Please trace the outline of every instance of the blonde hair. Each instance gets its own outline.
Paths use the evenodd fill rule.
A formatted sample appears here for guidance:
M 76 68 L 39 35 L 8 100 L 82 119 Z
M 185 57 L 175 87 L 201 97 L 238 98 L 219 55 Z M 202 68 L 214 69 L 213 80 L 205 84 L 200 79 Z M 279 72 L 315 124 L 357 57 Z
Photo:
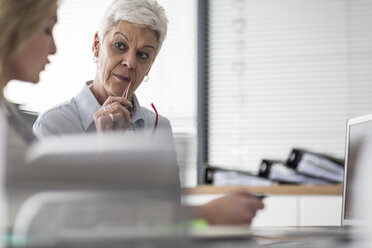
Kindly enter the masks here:
M 108 8 L 105 13 L 101 22 L 98 34 L 101 39 L 103 40 L 109 30 L 115 25 L 122 21 L 127 21 L 131 23 L 143 26 L 152 30 L 157 34 L 158 42 L 156 50 L 156 56 L 161 49 L 162 44 L 166 37 L 168 20 L 166 15 L 165 10 L 156 0 L 114 0 Z
M 3 82 L 4 78 L 4 66 L 7 60 L 23 46 L 26 42 L 40 27 L 45 20 L 56 12 L 58 0 L 0 0 L 0 28 L 1 32 L 0 41 L 0 87 L 2 90 L 7 82 Z

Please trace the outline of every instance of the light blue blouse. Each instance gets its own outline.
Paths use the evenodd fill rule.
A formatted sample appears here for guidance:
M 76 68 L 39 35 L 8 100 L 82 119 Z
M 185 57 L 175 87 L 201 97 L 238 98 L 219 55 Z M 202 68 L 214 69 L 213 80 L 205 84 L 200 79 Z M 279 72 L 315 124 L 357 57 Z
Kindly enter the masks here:
M 96 132 L 95 122 L 94 124 L 93 116 L 101 107 L 89 87 L 92 81 L 88 81 L 78 95 L 74 97 L 70 100 L 55 107 L 41 114 L 33 125 L 34 134 L 39 138 L 52 135 L 59 135 L 90 132 Z M 134 111 L 132 115 L 132 122 L 136 131 L 140 131 L 143 130 L 148 131 L 153 129 L 156 117 L 155 113 L 145 108 L 140 106 L 137 97 L 133 94 L 133 99 Z M 173 144 L 173 140 L 172 129 L 169 120 L 159 115 L 157 128 L 162 130 L 162 132 L 166 132 L 170 142 Z

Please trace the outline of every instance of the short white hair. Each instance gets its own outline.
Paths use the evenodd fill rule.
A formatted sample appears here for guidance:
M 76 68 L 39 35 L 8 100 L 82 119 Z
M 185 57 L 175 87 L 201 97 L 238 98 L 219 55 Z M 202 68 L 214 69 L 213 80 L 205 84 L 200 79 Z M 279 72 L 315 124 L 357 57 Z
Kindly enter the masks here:
M 156 56 L 161 49 L 162 44 L 166 37 L 168 20 L 166 15 L 165 10 L 156 0 L 114 0 L 105 12 L 102 20 L 100 26 L 98 33 L 99 37 L 103 40 L 106 35 L 111 28 L 115 25 L 123 21 L 125 21 L 142 26 L 143 26 L 152 30 L 157 34 L 158 41 L 158 45 L 156 49 Z

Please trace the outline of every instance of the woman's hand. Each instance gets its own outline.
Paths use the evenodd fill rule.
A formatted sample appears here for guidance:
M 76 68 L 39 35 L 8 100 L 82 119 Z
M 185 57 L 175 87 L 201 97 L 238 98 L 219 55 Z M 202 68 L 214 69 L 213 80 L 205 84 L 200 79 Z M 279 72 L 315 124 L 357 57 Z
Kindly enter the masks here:
M 250 224 L 255 216 L 257 211 L 264 208 L 262 201 L 256 197 L 253 196 L 247 192 L 242 190 L 216 199 L 204 205 L 198 207 L 197 212 L 198 212 L 196 217 L 205 219 L 210 225 L 231 225 Z
M 96 126 L 97 132 L 101 132 L 111 130 L 117 130 L 126 129 L 133 130 L 133 126 L 131 120 L 130 112 L 128 108 L 132 108 L 132 103 L 128 100 L 123 97 L 116 97 L 110 96 L 104 103 L 100 109 L 94 114 L 93 118 Z

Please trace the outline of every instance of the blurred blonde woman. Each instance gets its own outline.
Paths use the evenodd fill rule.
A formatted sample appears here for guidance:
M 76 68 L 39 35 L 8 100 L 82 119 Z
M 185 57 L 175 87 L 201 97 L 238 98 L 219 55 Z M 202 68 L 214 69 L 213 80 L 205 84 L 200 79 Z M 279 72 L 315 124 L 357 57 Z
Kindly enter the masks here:
M 0 39 L 0 77 L 1 93 L 9 81 L 14 79 L 27 82 L 35 83 L 39 83 L 39 74 L 44 69 L 46 64 L 49 63 L 48 56 L 56 53 L 56 48 L 53 37 L 52 31 L 57 19 L 57 0 L 24 0 L 20 1 L 8 0 L 0 0 L 0 29 L 2 32 Z
M 8 148 L 6 157 L 12 161 L 14 153 L 14 160 L 20 159 L 24 146 L 33 141 L 34 137 L 31 131 L 22 122 L 19 118 L 16 110 L 4 97 L 4 87 L 12 80 L 18 80 L 35 84 L 39 82 L 39 74 L 49 62 L 48 56 L 56 53 L 56 46 L 54 40 L 52 31 L 57 19 L 56 13 L 57 7 L 57 0 L 24 0 L 20 1 L 8 0 L 0 0 L 0 29 L 2 33 L 0 37 L 0 86 L 1 90 L 0 103 L 0 132 L 1 142 L 7 139 Z M 18 145 L 13 147 L 12 145 Z
M 0 101 L 0 170 L 6 173 L 5 179 L 7 187 L 18 188 L 22 188 L 17 179 L 17 172 L 21 171 L 24 164 L 24 159 L 25 151 L 28 146 L 35 138 L 31 129 L 27 125 L 23 123 L 16 108 L 5 99 L 4 94 L 4 89 L 10 80 L 17 80 L 35 84 L 39 82 L 39 74 L 49 62 L 48 57 L 56 53 L 56 47 L 53 36 L 53 28 L 57 20 L 57 0 L 0 0 L 0 28 L 1 32 L 0 41 L 0 86 L 1 90 Z M 9 195 L 8 201 L 11 202 L 11 198 L 16 196 Z M 14 210 L 9 208 L 9 212 Z

